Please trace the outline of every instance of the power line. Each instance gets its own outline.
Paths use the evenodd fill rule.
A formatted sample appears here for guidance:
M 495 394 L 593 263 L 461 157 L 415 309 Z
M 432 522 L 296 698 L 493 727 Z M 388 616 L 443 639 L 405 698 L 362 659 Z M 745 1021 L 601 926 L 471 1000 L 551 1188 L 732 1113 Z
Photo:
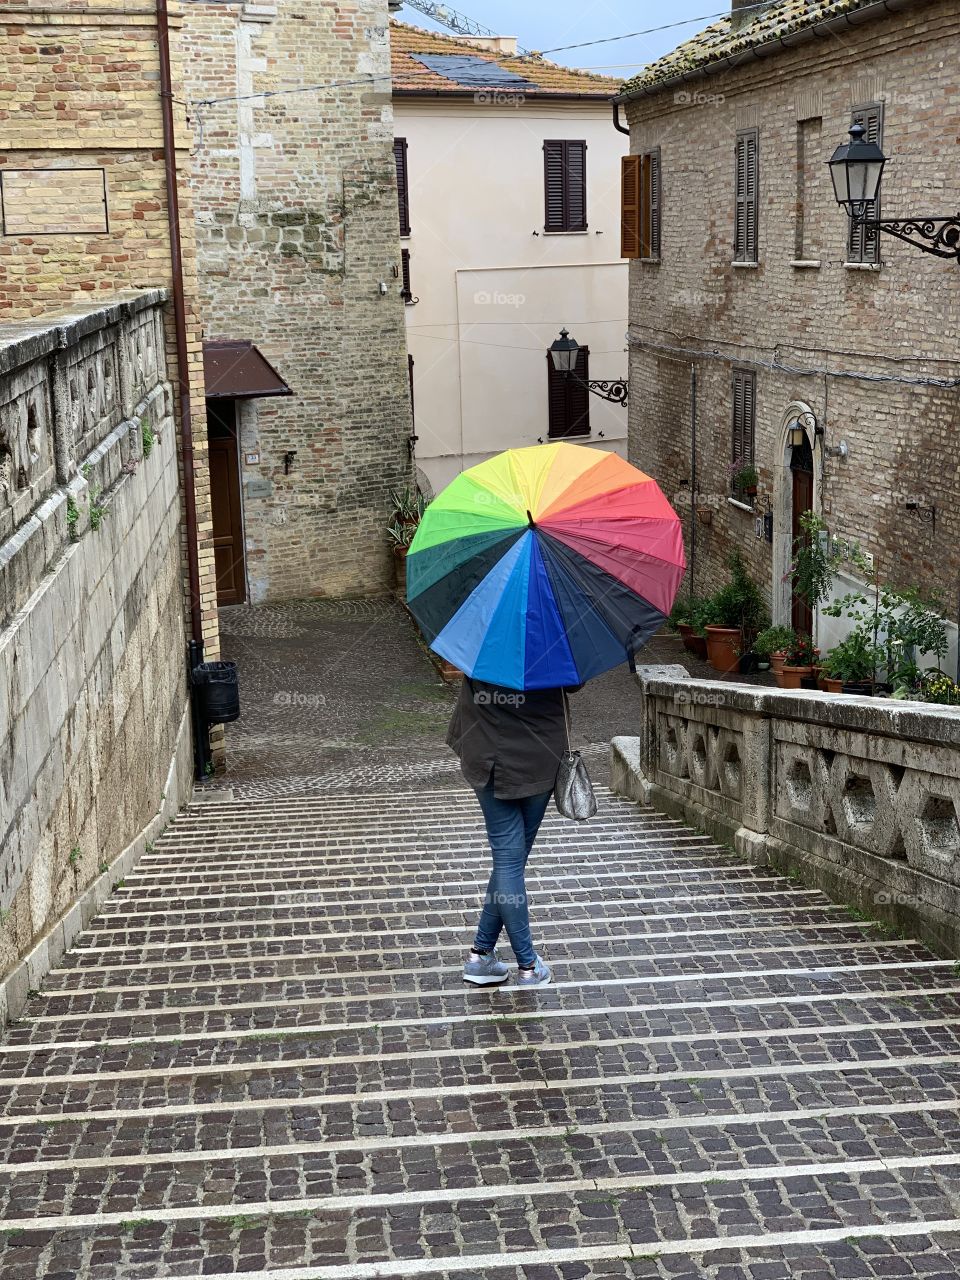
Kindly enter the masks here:
M 729 9 L 720 12 L 670 23 L 655 27 L 614 36 L 536 51 L 536 56 L 588 47 L 634 38 L 694 24 L 729 17 Z M 737 14 L 768 8 L 769 0 L 761 0 L 761 2 L 741 7 Z

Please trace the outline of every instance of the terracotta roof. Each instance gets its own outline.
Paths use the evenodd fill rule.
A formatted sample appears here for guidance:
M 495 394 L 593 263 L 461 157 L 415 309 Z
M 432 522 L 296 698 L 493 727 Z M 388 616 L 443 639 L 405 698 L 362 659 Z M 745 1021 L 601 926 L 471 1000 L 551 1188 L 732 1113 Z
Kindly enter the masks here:
M 759 12 L 749 24 L 733 31 L 729 17 L 718 21 L 652 64 L 626 83 L 623 90 L 623 97 L 655 88 L 657 84 L 688 75 L 707 72 L 711 64 L 745 53 L 762 45 L 775 43 L 793 33 L 798 33 L 820 22 L 874 6 L 876 0 L 773 0 L 769 7 Z M 888 12 L 884 6 L 876 6 L 881 14 Z
M 614 78 L 568 69 L 536 56 L 514 56 L 493 52 L 481 44 L 444 35 L 392 20 L 391 27 L 392 70 L 394 92 L 400 94 L 419 92 L 459 95 L 471 95 L 481 88 L 487 87 L 499 92 L 509 92 L 511 85 L 494 76 L 489 86 L 482 85 L 482 77 L 469 86 L 425 67 L 414 55 L 476 58 L 489 62 L 525 82 L 527 87 L 516 86 L 516 91 L 526 97 L 588 97 L 603 100 L 613 98 L 622 83 Z

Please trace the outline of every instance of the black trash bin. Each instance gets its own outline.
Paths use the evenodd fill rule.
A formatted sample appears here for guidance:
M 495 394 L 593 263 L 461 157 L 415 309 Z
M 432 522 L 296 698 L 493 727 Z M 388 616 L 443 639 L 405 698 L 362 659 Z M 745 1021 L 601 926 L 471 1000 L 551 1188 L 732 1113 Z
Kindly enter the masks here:
M 202 662 L 194 667 L 192 675 L 201 716 L 207 724 L 224 723 L 239 719 L 240 711 L 237 663 L 229 661 Z

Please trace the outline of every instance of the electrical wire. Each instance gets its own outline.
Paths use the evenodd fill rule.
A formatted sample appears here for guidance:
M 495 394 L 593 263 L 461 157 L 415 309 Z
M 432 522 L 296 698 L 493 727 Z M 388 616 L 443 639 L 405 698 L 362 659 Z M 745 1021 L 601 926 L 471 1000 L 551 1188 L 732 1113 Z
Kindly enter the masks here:
M 545 49 L 536 51 L 536 56 L 595 46 L 643 36 L 698 23 L 711 21 L 730 17 L 730 10 L 728 8 L 719 12 L 670 23 L 659 26 L 615 36 Z M 767 8 L 769 0 L 761 0 L 761 2 L 739 8 L 737 14 Z
M 905 377 L 898 375 L 846 370 L 834 370 L 823 367 L 805 368 L 786 364 L 776 359 L 770 362 L 737 354 L 735 361 L 738 365 L 747 365 L 755 368 L 807 377 L 828 377 L 874 383 L 893 384 L 951 389 L 960 388 L 960 377 L 946 378 Z M 652 342 L 632 334 L 628 336 L 628 346 L 695 359 L 713 359 L 729 364 L 734 363 L 734 358 L 718 351 L 678 347 Z

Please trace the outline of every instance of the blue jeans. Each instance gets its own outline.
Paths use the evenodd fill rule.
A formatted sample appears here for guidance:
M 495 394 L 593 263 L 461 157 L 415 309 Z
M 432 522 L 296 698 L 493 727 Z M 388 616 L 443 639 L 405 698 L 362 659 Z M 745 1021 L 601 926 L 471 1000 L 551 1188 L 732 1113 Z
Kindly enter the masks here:
M 516 800 L 496 799 L 492 782 L 476 791 L 485 822 L 493 857 L 493 866 L 474 943 L 475 951 L 488 952 L 494 948 L 504 928 L 518 963 L 525 968 L 535 964 L 535 951 L 532 942 L 524 874 L 526 865 L 553 791 Z

